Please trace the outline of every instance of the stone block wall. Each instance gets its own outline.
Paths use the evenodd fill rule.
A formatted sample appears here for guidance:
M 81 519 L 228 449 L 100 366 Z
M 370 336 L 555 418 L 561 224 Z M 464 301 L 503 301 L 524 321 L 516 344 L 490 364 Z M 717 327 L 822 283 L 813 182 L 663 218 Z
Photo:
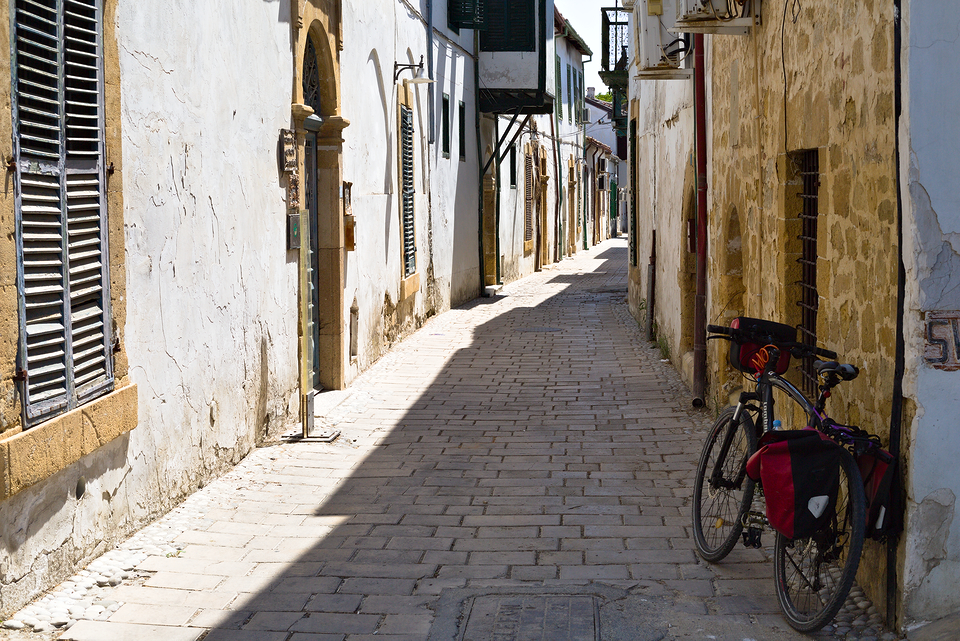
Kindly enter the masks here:
M 817 253 L 818 311 L 816 329 L 818 345 L 837 351 L 842 361 L 861 367 L 859 379 L 839 386 L 828 407 L 839 420 L 858 424 L 888 440 L 894 365 L 898 255 L 896 220 L 896 184 L 894 92 L 893 0 L 846 2 L 808 0 L 800 4 L 763 3 L 762 24 L 748 36 L 708 36 L 711 164 L 708 177 L 710 226 L 708 323 L 725 323 L 740 313 L 798 325 L 800 229 L 800 178 L 795 161 L 798 152 L 815 150 L 819 161 Z M 710 342 L 711 395 L 722 402 L 739 384 L 739 376 L 726 366 L 726 345 Z M 877 603 L 882 606 L 884 570 L 882 547 L 868 542 L 859 579 Z

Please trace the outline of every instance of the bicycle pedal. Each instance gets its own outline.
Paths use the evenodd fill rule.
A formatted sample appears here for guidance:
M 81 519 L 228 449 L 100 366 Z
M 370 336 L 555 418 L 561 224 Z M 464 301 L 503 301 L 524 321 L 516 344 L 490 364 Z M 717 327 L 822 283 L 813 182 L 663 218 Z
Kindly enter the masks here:
M 750 527 L 745 529 L 742 533 L 743 543 L 745 547 L 752 548 L 760 548 L 762 545 L 761 541 L 762 529 Z

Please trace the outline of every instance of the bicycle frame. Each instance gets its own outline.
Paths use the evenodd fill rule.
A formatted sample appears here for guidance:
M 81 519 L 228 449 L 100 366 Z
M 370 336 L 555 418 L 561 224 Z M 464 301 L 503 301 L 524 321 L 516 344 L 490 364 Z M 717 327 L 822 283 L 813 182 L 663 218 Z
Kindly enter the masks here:
M 740 487 L 746 474 L 745 461 L 738 472 L 736 478 L 728 481 L 723 478 L 720 464 L 725 461 L 743 412 L 747 409 L 758 409 L 761 419 L 756 425 L 757 435 L 773 430 L 774 403 L 773 392 L 774 388 L 781 390 L 802 407 L 808 418 L 808 426 L 819 428 L 824 417 L 820 409 L 805 396 L 796 386 L 772 371 L 766 371 L 758 377 L 755 392 L 741 392 L 729 429 L 726 431 L 716 463 L 710 475 L 710 483 L 715 487 L 720 485 L 729 489 Z M 750 405 L 750 401 L 759 401 L 759 408 Z

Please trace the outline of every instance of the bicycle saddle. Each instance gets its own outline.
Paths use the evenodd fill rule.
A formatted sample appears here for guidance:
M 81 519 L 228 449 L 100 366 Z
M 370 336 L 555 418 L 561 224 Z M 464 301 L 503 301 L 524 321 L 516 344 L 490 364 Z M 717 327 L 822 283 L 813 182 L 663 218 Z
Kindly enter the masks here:
M 841 364 L 836 361 L 825 361 L 815 360 L 814 366 L 818 373 L 823 376 L 834 375 L 842 380 L 847 381 L 852 380 L 858 376 L 859 372 L 858 368 L 851 364 Z

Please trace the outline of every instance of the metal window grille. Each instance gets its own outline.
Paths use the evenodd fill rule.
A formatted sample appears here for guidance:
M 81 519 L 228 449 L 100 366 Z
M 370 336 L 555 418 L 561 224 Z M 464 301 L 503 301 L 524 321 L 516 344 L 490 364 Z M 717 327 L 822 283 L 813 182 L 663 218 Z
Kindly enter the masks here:
M 101 7 L 99 0 L 17 0 L 14 5 L 12 60 L 18 285 L 20 332 L 18 366 L 23 374 L 22 387 L 25 426 L 30 426 L 113 388 L 113 366 L 110 348 L 109 293 L 105 186 Z
M 412 109 L 404 105 L 400 105 L 400 112 L 401 124 L 400 128 L 401 176 L 402 234 L 403 270 L 405 279 L 416 272 L 416 252 L 414 214 L 415 180 L 414 173 L 414 122 Z
M 314 109 L 314 112 L 319 116 L 321 112 L 320 107 L 320 77 L 319 68 L 317 62 L 317 53 L 312 39 L 308 37 L 304 55 L 303 70 L 302 87 L 304 98 L 304 103 Z
M 524 241 L 529 241 L 533 240 L 533 211 L 535 192 L 533 164 L 533 158 L 531 154 L 525 154 L 525 191 L 524 214 Z
M 799 238 L 802 250 L 798 262 L 801 268 L 801 279 L 798 283 L 800 292 L 798 303 L 801 309 L 801 322 L 798 328 L 801 342 L 811 345 L 816 345 L 817 341 L 816 329 L 819 300 L 817 285 L 817 233 L 819 178 L 819 162 L 817 149 L 801 152 L 797 155 L 803 187 L 799 197 L 802 203 L 800 216 L 801 222 L 801 233 Z M 802 388 L 808 394 L 815 394 L 817 390 L 817 378 L 813 364 L 815 358 L 807 357 L 802 360 L 799 368 Z

